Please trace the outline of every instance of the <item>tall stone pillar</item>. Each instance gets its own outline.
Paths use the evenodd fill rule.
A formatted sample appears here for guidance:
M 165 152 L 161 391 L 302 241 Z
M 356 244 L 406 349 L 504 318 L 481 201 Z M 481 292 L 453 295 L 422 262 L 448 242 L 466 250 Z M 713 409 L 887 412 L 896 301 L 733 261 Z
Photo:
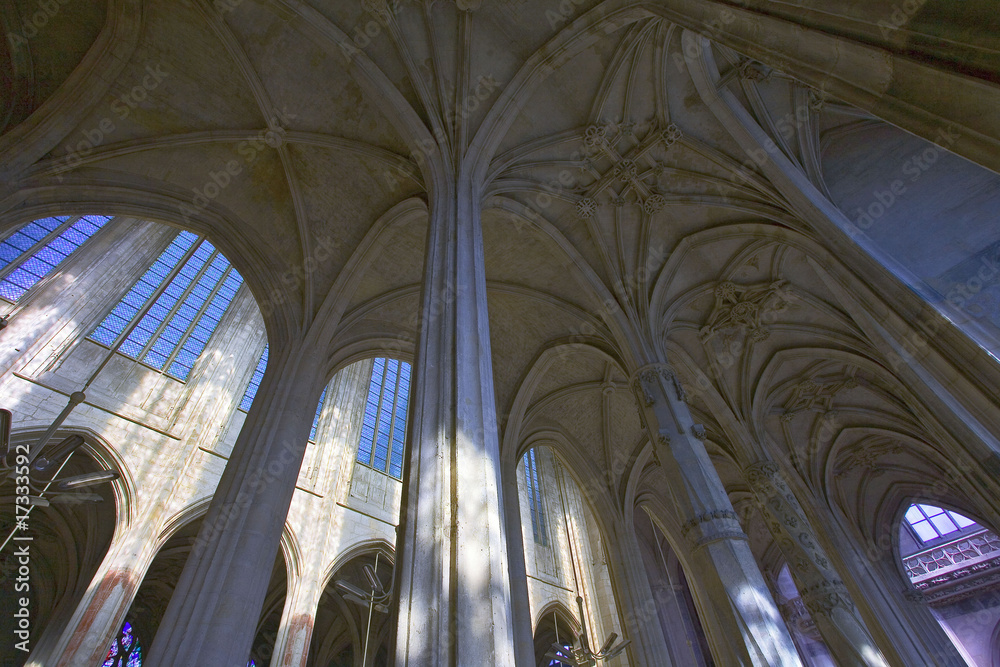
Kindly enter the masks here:
M 638 665 L 656 665 L 660 667 L 682 667 L 672 661 L 663 629 L 659 622 L 658 611 L 643 561 L 632 518 L 626 518 L 607 542 L 607 548 L 611 569 L 614 575 L 626 637 L 634 642 L 627 649 L 631 662 Z M 603 642 L 605 637 L 597 637 L 596 642 Z
M 776 463 L 765 460 L 746 468 L 745 475 L 772 536 L 788 563 L 791 575 L 816 626 L 837 664 L 846 667 L 888 667 L 888 663 L 870 635 L 845 586 L 831 564 L 801 506 L 785 482 Z
M 467 183 L 457 190 L 453 179 L 442 178 L 432 193 L 423 293 L 422 322 L 415 371 L 409 456 L 403 491 L 404 511 L 397 544 L 398 553 L 397 588 L 399 594 L 395 657 L 397 667 L 515 665 L 507 547 L 501 502 L 500 458 L 493 385 L 479 197 Z
M 290 504 L 317 403 L 324 383 L 323 366 L 315 357 L 316 344 L 304 337 L 296 340 L 271 342 L 268 365 L 259 389 L 218 486 L 194 546 L 175 589 L 145 663 L 151 667 L 169 667 L 175 665 L 246 665 L 288 509 Z
M 742 664 L 764 667 L 802 665 L 796 649 L 756 562 L 729 498 L 701 440 L 703 429 L 694 424 L 687 407 L 679 379 L 667 364 L 655 363 L 640 368 L 633 377 L 632 385 L 639 402 L 641 415 L 653 442 L 656 456 L 671 484 L 674 500 L 685 523 L 682 529 L 692 548 L 692 580 L 698 580 L 708 598 L 705 603 L 713 606 L 735 644 L 731 647 Z
M 65 627 L 45 629 L 24 667 L 72 667 L 78 665 L 99 665 L 103 663 L 111 642 L 120 630 L 132 601 L 141 583 L 144 572 L 155 554 L 154 542 L 149 537 L 156 534 L 156 526 L 147 514 L 113 541 L 105 558 Z
M 534 641 L 527 578 L 517 479 L 517 465 L 509 474 L 503 476 L 503 502 L 508 554 L 509 579 L 511 588 L 511 601 L 515 650 L 515 666 L 520 667 L 533 667 L 535 659 L 534 650 Z

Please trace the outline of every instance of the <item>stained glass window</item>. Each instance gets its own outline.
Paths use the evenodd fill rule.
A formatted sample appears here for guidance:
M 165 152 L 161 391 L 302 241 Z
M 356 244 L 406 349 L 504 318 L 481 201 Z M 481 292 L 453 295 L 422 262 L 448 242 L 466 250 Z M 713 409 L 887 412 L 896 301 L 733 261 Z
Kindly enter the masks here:
M 125 622 L 118 637 L 112 645 L 101 667 L 142 667 L 142 653 L 140 643 L 134 635 L 130 622 Z
M 357 461 L 400 480 L 402 473 L 407 413 L 411 374 L 411 364 L 398 360 L 379 358 L 374 361 L 365 407 L 358 450 Z
M 541 479 L 538 467 L 535 448 L 527 450 L 523 458 L 526 482 L 528 493 L 529 510 L 531 517 L 534 538 L 535 542 L 543 546 L 548 546 L 546 519 L 542 494 Z
M 268 356 L 268 346 L 266 344 L 258 361 L 239 406 L 239 410 L 248 411 L 259 388 L 267 364 Z
M 316 432 L 318 427 L 320 416 L 321 415 L 326 394 L 326 388 L 324 388 L 317 406 L 309 437 L 309 441 L 315 441 Z
M 174 240 L 89 337 L 112 348 L 124 334 L 117 351 L 181 380 L 186 380 L 193 366 L 244 281 L 225 257 L 209 242 L 189 232 L 179 232 Z
M 107 216 L 62 217 L 39 219 L 23 226 L 0 243 L 0 296 L 11 301 L 15 301 L 62 262 L 107 223 L 111 218 Z
M 975 522 L 957 513 L 929 505 L 921 504 L 912 504 L 905 513 L 906 521 L 922 542 L 926 543 L 978 525 Z

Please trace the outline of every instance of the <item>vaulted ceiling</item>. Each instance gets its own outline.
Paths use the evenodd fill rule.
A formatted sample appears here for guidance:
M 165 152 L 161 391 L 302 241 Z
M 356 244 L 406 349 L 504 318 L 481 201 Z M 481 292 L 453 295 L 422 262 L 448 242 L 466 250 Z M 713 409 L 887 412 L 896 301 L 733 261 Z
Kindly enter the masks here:
M 597 480 L 622 513 L 641 485 L 661 485 L 656 474 L 638 475 L 652 464 L 628 383 L 630 337 L 638 330 L 668 351 L 689 387 L 690 402 L 731 488 L 739 488 L 739 469 L 761 457 L 787 457 L 812 493 L 829 494 L 851 512 L 869 511 L 866 501 L 949 465 L 940 453 L 949 435 L 905 387 L 843 296 L 845 288 L 877 303 L 863 281 L 886 280 L 897 293 L 904 290 L 844 236 L 816 222 L 816 204 L 842 185 L 825 174 L 840 137 L 885 125 L 879 119 L 754 60 L 684 30 L 654 3 L 489 1 L 111 0 L 63 5 L 2 58 L 9 97 L 0 136 L 4 181 L 0 202 L 9 224 L 65 207 L 142 216 L 207 233 L 245 276 L 261 306 L 273 343 L 323 313 L 337 324 L 328 355 L 331 370 L 366 351 L 412 353 L 418 329 L 427 219 L 426 142 L 475 163 L 485 207 L 482 222 L 496 396 L 508 459 L 529 441 L 551 443 L 580 478 Z M 6 29 L 32 21 L 36 3 L 19 0 L 1 10 Z M 773 143 L 772 158 L 749 153 L 740 137 L 753 124 Z M 778 154 L 790 177 L 780 182 L 761 167 Z M 890 476 L 871 473 L 884 455 L 896 462 Z M 611 306 L 626 314 L 632 334 L 609 317 Z

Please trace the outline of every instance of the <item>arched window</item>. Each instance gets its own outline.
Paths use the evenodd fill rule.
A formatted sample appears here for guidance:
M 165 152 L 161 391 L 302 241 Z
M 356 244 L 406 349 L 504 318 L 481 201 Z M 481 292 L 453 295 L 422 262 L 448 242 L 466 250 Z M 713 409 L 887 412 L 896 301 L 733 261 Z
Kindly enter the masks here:
M 391 359 L 379 358 L 374 361 L 365 407 L 357 456 L 357 462 L 401 480 L 411 370 L 409 363 Z
M 988 665 L 992 649 L 990 633 L 985 630 L 987 621 L 992 625 L 1000 612 L 1000 594 L 994 584 L 1000 570 L 1000 538 L 988 528 L 957 512 L 924 503 L 909 505 L 899 526 L 899 555 L 911 587 L 931 612 L 955 645 L 971 664 Z
M 531 448 L 524 454 L 523 461 L 528 496 L 529 510 L 531 517 L 534 539 L 537 544 L 548 546 L 546 518 L 540 474 L 535 449 Z
M 907 510 L 904 516 L 907 524 L 916 538 L 922 546 L 929 546 L 943 542 L 943 538 L 951 539 L 962 532 L 979 528 L 977 523 L 957 513 L 926 504 L 912 504 Z
M 106 216 L 63 216 L 42 219 L 26 224 L 0 242 L 0 297 L 15 302 L 29 289 L 50 272 L 99 230 L 111 218 Z
M 317 429 L 324 404 L 327 391 L 327 388 L 325 387 L 320 397 L 317 405 L 313 422 L 311 428 L 309 439 L 310 443 L 315 441 Z
M 97 328 L 90 334 L 89 339 L 113 348 L 124 335 L 117 351 L 180 380 L 186 380 L 191 369 L 243 282 L 242 278 L 212 244 L 191 232 L 182 231 Z
M 118 637 L 111 647 L 102 667 L 142 667 L 142 650 L 139 642 L 133 634 L 132 626 L 129 622 L 125 622 Z
M 254 372 L 251 377 L 238 409 L 248 411 L 259 388 L 267 364 L 269 347 L 266 343 L 265 346 L 257 363 Z M 317 411 L 317 420 L 314 420 L 313 433 L 314 434 L 318 419 L 319 411 Z M 319 406 L 322 407 L 322 398 Z

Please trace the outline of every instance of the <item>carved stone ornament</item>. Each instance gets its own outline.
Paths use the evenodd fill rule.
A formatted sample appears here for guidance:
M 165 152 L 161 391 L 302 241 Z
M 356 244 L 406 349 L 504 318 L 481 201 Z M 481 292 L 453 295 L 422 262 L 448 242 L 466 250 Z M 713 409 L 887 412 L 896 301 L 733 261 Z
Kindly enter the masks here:
M 681 529 L 682 535 L 686 535 L 695 528 L 703 524 L 715 521 L 724 520 L 730 520 L 738 522 L 739 518 L 735 511 L 729 510 L 715 510 L 697 516 L 684 524 Z
M 877 477 L 886 471 L 878 465 L 881 459 L 904 452 L 904 448 L 900 443 L 890 441 L 877 444 L 862 445 L 856 448 L 835 467 L 834 474 L 836 478 L 842 478 L 859 468 L 865 468 L 869 470 L 872 477 Z
M 663 171 L 662 165 L 648 153 L 660 145 L 668 148 L 682 137 L 679 127 L 672 124 L 664 130 L 660 129 L 655 121 L 639 125 L 630 121 L 623 121 L 616 124 L 598 124 L 587 126 L 582 137 L 586 159 L 585 170 L 595 175 L 595 181 L 581 193 L 586 197 L 597 201 L 599 196 L 605 192 L 609 201 L 618 208 L 629 204 L 638 204 L 648 215 L 657 212 L 665 206 L 666 200 L 658 190 L 657 179 Z
M 834 398 L 841 391 L 854 388 L 860 385 L 859 381 L 852 375 L 847 375 L 839 378 L 822 378 L 815 376 L 803 380 L 793 386 L 791 393 L 784 406 L 784 413 L 783 418 L 804 411 L 816 411 L 827 412 L 831 410 Z
M 853 613 L 855 607 L 844 584 L 838 580 L 826 580 L 805 590 L 801 596 L 810 614 L 814 615 L 828 615 L 839 606 Z
M 707 433 L 704 425 L 700 424 L 693 424 L 691 428 L 692 435 L 697 439 L 703 441 L 707 440 Z
M 784 279 L 765 284 L 741 285 L 727 281 L 719 283 L 714 290 L 715 298 L 715 305 L 706 323 L 699 332 L 704 340 L 708 340 L 720 332 L 730 330 L 741 330 L 746 332 L 752 341 L 759 342 L 766 339 L 770 332 L 764 322 L 767 317 L 779 311 L 786 304 L 779 294 L 787 283 Z
M 577 204 L 577 213 L 580 218 L 589 218 L 593 217 L 597 209 L 597 202 L 591 198 L 582 198 Z
M 752 489 L 757 493 L 763 492 L 767 493 L 774 482 L 775 477 L 779 475 L 780 468 L 778 464 L 772 461 L 761 461 L 746 468 L 744 472 L 746 478 Z
M 659 194 L 654 194 L 647 198 L 646 198 L 642 205 L 643 211 L 648 214 L 653 214 L 659 211 L 665 206 L 666 202 L 665 198 Z
M 651 388 L 662 379 L 671 383 L 679 400 L 685 400 L 683 388 L 673 370 L 667 364 L 654 364 L 639 369 L 632 378 L 631 385 L 638 398 L 648 407 L 653 405 L 656 401 L 656 395 Z
M 661 137 L 664 144 L 668 148 L 678 141 L 683 135 L 683 134 L 679 127 L 675 124 L 671 123 L 662 133 Z

